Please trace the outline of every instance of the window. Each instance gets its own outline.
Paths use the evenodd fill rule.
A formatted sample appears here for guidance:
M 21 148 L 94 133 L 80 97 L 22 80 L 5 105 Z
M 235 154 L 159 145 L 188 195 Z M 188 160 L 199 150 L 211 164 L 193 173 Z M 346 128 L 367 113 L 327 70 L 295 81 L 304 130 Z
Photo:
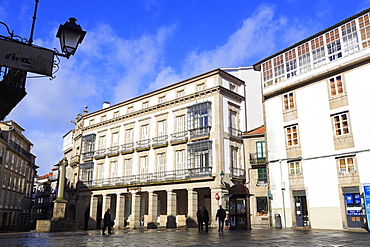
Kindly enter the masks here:
M 284 72 L 285 74 L 284 65 L 284 59 L 283 55 L 281 55 L 274 58 L 273 59 L 274 69 L 275 83 L 277 83 L 281 82 L 284 78 Z
M 113 118 L 119 117 L 119 111 L 117 111 L 113 113 Z
M 98 164 L 97 167 L 97 179 L 101 181 L 104 177 L 104 173 L 103 164 Z
M 285 128 L 286 132 L 287 146 L 294 146 L 299 144 L 298 139 L 298 125 L 292 125 L 294 126 L 289 126 Z
M 91 125 L 95 124 L 95 123 L 94 119 L 90 119 L 89 121 L 89 125 Z
M 236 86 L 235 85 L 230 83 L 229 88 L 231 91 L 236 92 Z
M 143 108 L 148 108 L 149 104 L 149 102 L 147 101 L 142 103 L 142 108 L 145 109 Z
M 110 164 L 110 178 L 118 177 L 117 172 L 117 161 L 112 161 Z
M 179 174 L 179 172 L 183 173 L 185 168 L 185 150 L 180 150 L 176 151 L 176 173 Z
M 164 97 L 166 96 L 161 96 L 163 97 L 159 97 L 159 103 L 164 103 L 166 98 Z
M 180 115 L 182 116 L 177 116 L 176 119 L 176 131 L 177 133 L 182 132 L 186 131 L 185 130 L 185 115 Z
M 343 94 L 344 90 L 343 89 L 342 76 L 340 75 L 333 77 L 329 79 L 330 86 L 330 90 L 331 96 L 335 96 L 338 95 Z
M 286 68 L 287 78 L 289 78 L 295 76 L 297 73 L 297 66 L 296 55 L 296 51 L 294 50 L 292 50 L 285 53 Z
M 106 115 L 102 115 L 104 116 L 101 116 L 101 121 L 106 121 Z
M 147 174 L 147 170 L 148 156 L 141 156 L 140 159 L 140 164 L 139 175 L 143 176 L 143 175 Z
M 91 162 L 87 162 L 89 163 L 84 163 L 80 164 L 80 180 L 83 182 L 92 181 L 93 176 L 93 163 Z
M 132 174 L 132 159 L 125 159 L 125 176 L 131 176 Z
M 261 216 L 263 215 L 267 215 L 268 209 L 268 204 L 267 197 L 256 197 L 257 214 L 257 215 Z
M 141 128 L 141 140 L 147 140 L 149 137 L 149 126 L 148 124 L 146 125 L 142 125 Z
M 328 52 L 328 57 L 329 61 L 332 61 L 342 57 L 341 46 L 340 40 L 339 37 L 339 33 L 338 29 L 334 29 L 336 30 L 331 31 L 324 36 L 326 36 L 326 40 Z
M 233 147 L 230 148 L 230 154 L 231 168 L 239 168 L 238 165 L 239 164 L 238 159 L 238 149 L 239 148 L 231 146 Z
M 116 133 L 112 133 L 112 143 L 111 145 L 112 147 L 119 146 L 119 134 L 117 131 Z
M 176 96 L 177 94 L 177 98 L 184 96 L 184 90 L 177 91 L 177 92 Z
M 300 161 L 294 161 L 292 162 L 288 162 L 289 168 L 289 174 L 292 175 L 300 175 L 301 173 L 301 165 Z
M 210 130 L 210 126 L 211 120 L 210 122 L 211 106 L 211 102 L 203 102 L 205 103 L 201 103 L 188 107 L 188 130 L 191 130 L 190 133 L 192 137 L 200 136 L 204 135 L 208 135 Z
M 232 129 L 236 130 L 237 128 L 237 112 L 232 110 L 229 110 L 229 127 Z
M 106 148 L 106 136 L 104 135 L 105 136 L 100 136 L 99 139 L 99 150 L 102 150 Z
M 271 60 L 262 64 L 263 73 L 264 87 L 266 87 L 272 85 L 273 80 L 272 65 L 272 60 Z
M 323 65 L 324 64 L 326 60 L 325 55 L 325 51 L 323 39 L 323 36 L 321 36 L 311 41 L 312 56 L 313 62 L 313 67 L 316 68 Z
M 200 84 L 198 84 L 197 87 L 197 91 L 205 90 L 204 89 L 204 83 Z
M 164 178 L 165 176 L 166 167 L 165 163 L 166 165 L 166 160 L 165 153 L 159 153 L 161 154 L 157 154 L 157 176 L 161 178 L 161 177 Z
M 132 113 L 133 111 L 133 106 L 127 108 L 127 113 Z
M 307 41 L 307 43 L 300 45 L 297 49 L 298 53 L 299 67 L 299 73 L 304 73 L 310 70 L 311 68 L 311 62 L 310 55 L 309 44 Z
M 294 94 L 293 92 L 289 92 L 291 93 L 284 94 L 284 109 L 285 111 L 295 109 Z
M 339 173 L 342 174 L 351 174 L 356 172 L 355 170 L 354 157 L 347 157 L 343 158 L 338 158 L 337 161 L 339 165 Z
M 257 141 L 256 144 L 257 161 L 258 162 L 265 162 L 266 158 L 265 141 Z
M 349 132 L 348 113 L 342 113 L 340 114 L 339 114 L 332 116 L 334 126 L 335 136 L 340 136 L 349 134 Z
M 369 18 L 370 20 L 370 14 L 365 14 L 365 15 L 359 18 L 359 24 L 361 36 L 362 44 L 363 48 L 368 48 L 366 47 L 370 46 L 370 23 Z
M 133 141 L 133 130 L 132 128 L 130 129 L 126 129 L 125 134 L 125 144 L 132 143 Z
M 87 158 L 92 157 L 93 154 L 95 149 L 95 139 L 96 135 L 95 134 L 91 134 L 82 137 L 82 149 L 83 159 L 84 157 Z
M 341 27 L 342 33 L 343 46 L 344 56 L 346 56 L 354 53 L 357 51 L 359 51 L 359 45 L 355 21 L 353 21 L 351 22 L 346 24 Z
M 167 131 L 166 120 L 162 120 L 164 121 L 159 121 L 157 124 L 158 128 L 157 131 L 157 135 L 158 137 L 165 136 Z
M 189 168 L 194 169 L 195 169 L 196 172 L 200 172 L 211 171 L 210 169 L 205 169 L 203 168 L 210 167 L 211 163 L 211 156 L 212 142 L 210 141 L 198 141 L 200 142 L 196 142 L 188 144 L 188 155 L 189 163 L 188 161 Z
M 263 184 L 267 183 L 267 173 L 266 168 L 258 168 L 258 183 L 256 184 Z

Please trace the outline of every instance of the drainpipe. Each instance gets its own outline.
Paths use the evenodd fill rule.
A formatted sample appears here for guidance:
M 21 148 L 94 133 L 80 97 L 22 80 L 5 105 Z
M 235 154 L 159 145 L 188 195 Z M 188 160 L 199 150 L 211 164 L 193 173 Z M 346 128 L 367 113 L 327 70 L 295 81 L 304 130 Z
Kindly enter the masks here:
M 285 183 L 283 181 L 282 172 L 282 168 L 281 161 L 283 160 L 279 160 L 280 169 L 281 181 L 281 187 L 282 197 L 283 207 L 284 223 L 284 228 L 286 228 L 286 215 L 285 202 L 284 195 L 285 187 Z

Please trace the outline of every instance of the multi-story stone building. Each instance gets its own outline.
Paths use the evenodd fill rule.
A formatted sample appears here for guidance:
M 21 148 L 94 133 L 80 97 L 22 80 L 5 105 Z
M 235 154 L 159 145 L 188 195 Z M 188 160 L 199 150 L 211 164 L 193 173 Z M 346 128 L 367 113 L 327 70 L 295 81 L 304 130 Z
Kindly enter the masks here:
M 249 190 L 253 195 L 250 200 L 251 228 L 266 228 L 270 227 L 270 221 L 268 193 L 268 175 L 266 161 L 265 136 L 264 126 L 260 126 L 243 134 L 245 153 L 247 157 L 246 160 L 246 183 Z
M 24 129 L 13 121 L 7 121 L 3 122 L 0 122 L 0 230 L 27 230 L 30 226 L 30 215 L 32 195 L 32 191 L 34 179 L 36 173 L 35 156 L 30 153 L 32 144 L 23 134 Z
M 67 170 L 67 179 L 72 189 L 66 190 L 75 195 L 70 203 L 76 207 L 76 219 L 80 221 L 80 227 L 100 228 L 102 216 L 107 208 L 111 208 L 116 227 L 122 227 L 128 224 L 132 228 L 139 227 L 139 222 L 144 215 L 145 225 L 149 227 L 164 226 L 170 227 L 190 225 L 196 222 L 196 212 L 199 206 L 208 207 L 212 222 L 219 204 L 226 204 L 223 195 L 227 193 L 227 187 L 237 183 L 245 183 L 245 160 L 242 133 L 247 130 L 247 121 L 250 129 L 262 125 L 262 111 L 253 116 L 253 109 L 262 109 L 260 101 L 245 101 L 246 89 L 260 92 L 259 73 L 250 68 L 236 68 L 227 73 L 223 70 L 217 69 L 112 106 L 105 103 L 100 111 L 81 114 L 76 118 L 74 130 L 65 135 L 64 155 L 70 161 Z M 229 73 L 234 73 L 245 76 L 245 82 Z M 227 174 L 221 184 L 220 172 Z M 220 196 L 220 200 L 214 199 L 217 192 Z M 250 109 L 246 117 L 246 108 Z
M 255 64 L 254 68 L 262 73 L 263 94 L 267 146 L 268 167 L 270 176 L 271 208 L 273 215 L 280 215 L 283 227 L 307 227 L 327 229 L 361 228 L 363 213 L 362 206 L 363 183 L 370 183 L 370 167 L 368 163 L 370 156 L 369 142 L 370 136 L 367 126 L 369 119 L 366 109 L 370 103 L 368 95 L 370 85 L 367 81 L 370 75 L 370 9 L 367 9 L 285 49 Z

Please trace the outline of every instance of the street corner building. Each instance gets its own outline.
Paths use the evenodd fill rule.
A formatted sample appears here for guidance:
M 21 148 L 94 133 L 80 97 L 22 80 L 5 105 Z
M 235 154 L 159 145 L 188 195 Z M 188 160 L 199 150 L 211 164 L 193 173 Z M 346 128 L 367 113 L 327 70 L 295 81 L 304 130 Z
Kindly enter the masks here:
M 254 69 L 261 72 L 266 137 L 267 159 L 269 174 L 269 181 L 271 216 L 276 216 L 274 223 L 287 227 L 309 227 L 319 229 L 349 229 L 363 227 L 363 200 L 364 184 L 370 183 L 370 152 L 369 145 L 370 133 L 368 129 L 369 115 L 366 110 L 370 103 L 368 78 L 370 77 L 370 8 L 360 12 L 255 64 Z
M 36 157 L 30 152 L 33 145 L 23 134 L 24 129 L 15 122 L 13 121 L 0 122 L 0 231 L 21 231 L 30 230 L 31 226 L 31 209 L 33 188 L 34 178 L 36 174 L 36 169 L 38 168 L 35 164 Z
M 89 114 L 86 108 L 84 113 L 77 116 L 74 129 L 65 134 L 63 152 L 69 163 L 66 170 L 67 186 L 66 193 L 68 200 L 67 211 L 73 212 L 74 218 L 79 221 L 79 229 L 98 229 L 102 227 L 102 215 L 110 207 L 115 228 L 138 228 L 143 219 L 145 227 L 152 228 L 163 227 L 172 228 L 181 226 L 196 227 L 196 212 L 199 207 L 206 207 L 210 213 L 211 225 L 218 224 L 214 220 L 219 205 L 226 206 L 228 189 L 235 184 L 246 184 L 245 163 L 247 159 L 243 144 L 243 133 L 263 125 L 261 90 L 259 73 L 251 67 L 216 69 L 112 106 L 105 101 L 101 110 Z

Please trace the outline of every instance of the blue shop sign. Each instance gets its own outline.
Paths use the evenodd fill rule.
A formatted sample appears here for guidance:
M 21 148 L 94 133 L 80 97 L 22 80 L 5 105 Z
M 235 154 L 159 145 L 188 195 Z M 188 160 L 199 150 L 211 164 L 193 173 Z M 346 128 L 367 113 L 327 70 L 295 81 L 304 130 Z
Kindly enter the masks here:
M 364 192 L 364 198 L 365 210 L 366 212 L 368 225 L 369 225 L 370 219 L 370 183 L 365 183 L 363 184 Z

